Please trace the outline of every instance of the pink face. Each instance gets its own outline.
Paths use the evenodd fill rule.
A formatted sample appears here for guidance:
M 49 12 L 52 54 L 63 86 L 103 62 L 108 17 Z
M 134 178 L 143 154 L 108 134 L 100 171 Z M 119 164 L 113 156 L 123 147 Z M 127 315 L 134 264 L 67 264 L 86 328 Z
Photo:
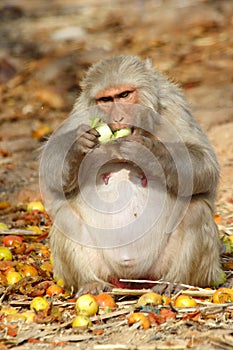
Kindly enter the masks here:
M 124 114 L 124 110 L 120 109 L 120 114 L 118 110 L 117 104 L 113 108 L 112 104 L 119 103 L 134 104 L 138 103 L 138 97 L 136 88 L 130 85 L 120 85 L 116 87 L 110 87 L 106 89 L 100 91 L 96 96 L 96 103 L 101 106 L 99 107 L 103 110 L 111 115 L 111 121 L 109 124 L 112 130 L 118 130 L 124 128 L 130 127 L 130 121 L 127 116 L 126 109 Z
M 138 98 L 137 97 L 137 92 L 135 88 L 129 85 L 119 85 L 121 86 L 114 87 L 110 87 L 106 89 L 99 92 L 96 96 L 96 103 L 99 104 L 104 104 L 110 102 L 133 103 L 137 103 Z

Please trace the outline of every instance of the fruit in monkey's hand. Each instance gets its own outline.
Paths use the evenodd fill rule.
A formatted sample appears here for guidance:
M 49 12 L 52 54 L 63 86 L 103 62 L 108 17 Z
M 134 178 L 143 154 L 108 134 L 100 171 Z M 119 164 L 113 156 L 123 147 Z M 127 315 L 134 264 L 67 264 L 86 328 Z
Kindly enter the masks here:
M 132 132 L 130 128 L 124 128 L 117 130 L 113 133 L 111 129 L 108 125 L 108 124 L 101 121 L 100 118 L 90 118 L 91 122 L 91 128 L 94 128 L 100 135 L 98 139 L 99 139 L 99 142 L 103 144 L 116 139 L 123 137 L 129 136 Z

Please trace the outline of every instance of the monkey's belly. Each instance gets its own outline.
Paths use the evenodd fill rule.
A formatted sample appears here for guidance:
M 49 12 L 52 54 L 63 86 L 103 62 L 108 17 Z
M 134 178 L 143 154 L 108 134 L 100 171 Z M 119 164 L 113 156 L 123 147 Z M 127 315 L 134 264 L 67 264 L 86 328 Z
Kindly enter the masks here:
M 98 175 L 96 188 L 89 191 L 85 191 L 85 194 L 82 198 L 82 204 L 80 205 L 81 211 L 81 215 L 85 222 L 90 225 L 94 225 L 96 227 L 114 229 L 133 222 L 143 213 L 147 201 L 148 193 L 148 188 L 146 183 L 146 179 L 143 175 L 131 172 L 127 169 L 124 168 L 117 172 L 105 172 Z
M 86 185 L 85 189 L 77 199 L 78 203 L 79 211 L 85 230 L 86 238 L 89 234 L 90 241 L 95 241 L 98 246 L 103 247 L 109 247 L 109 245 L 113 247 L 124 245 L 133 242 L 152 230 L 160 216 L 163 210 L 164 194 L 161 190 L 158 185 L 153 184 L 153 181 L 148 182 L 145 176 L 129 166 L 118 166 L 118 168 L 104 170 L 104 172 L 100 171 L 97 177 L 96 187 Z

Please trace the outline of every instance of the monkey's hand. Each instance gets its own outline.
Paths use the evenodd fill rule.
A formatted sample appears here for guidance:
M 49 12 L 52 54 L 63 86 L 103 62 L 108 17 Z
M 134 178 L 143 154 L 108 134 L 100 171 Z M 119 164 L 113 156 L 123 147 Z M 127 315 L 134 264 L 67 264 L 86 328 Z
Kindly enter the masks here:
M 130 136 L 122 139 L 119 144 L 119 157 L 127 161 L 127 160 L 136 164 L 142 169 L 147 176 L 160 176 L 160 172 L 157 164 L 158 164 L 157 160 L 153 152 L 153 141 L 150 139 L 143 136 Z
M 144 148 L 139 145 L 145 146 L 144 147 L 149 151 L 153 151 L 154 145 L 154 140 L 150 137 L 146 136 L 142 134 L 137 133 L 123 138 L 118 141 L 121 142 L 122 140 L 122 144 L 126 141 L 127 141 L 130 148 L 131 146 L 134 150 L 134 152 L 136 152 L 135 148 L 143 150 L 142 149 Z M 134 146 L 130 145 L 131 142 Z
M 75 296 L 77 298 L 82 295 L 86 294 L 90 294 L 97 295 L 101 293 L 108 292 L 109 292 L 112 290 L 112 286 L 111 285 L 107 283 L 93 282 L 89 282 L 81 287 L 78 291 Z
M 91 150 L 98 144 L 98 140 L 99 134 L 96 130 L 85 125 L 81 125 L 77 130 L 77 144 L 76 142 L 77 149 L 80 153 L 85 154 L 89 152 Z

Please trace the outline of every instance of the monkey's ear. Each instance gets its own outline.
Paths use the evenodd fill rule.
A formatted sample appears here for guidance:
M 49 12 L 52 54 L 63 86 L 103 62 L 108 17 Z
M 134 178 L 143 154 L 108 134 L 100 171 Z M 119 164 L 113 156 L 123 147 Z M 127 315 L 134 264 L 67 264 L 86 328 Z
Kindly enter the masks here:
M 147 58 L 145 61 L 145 65 L 146 69 L 149 69 L 147 70 L 153 69 L 153 65 L 152 60 L 151 58 Z

